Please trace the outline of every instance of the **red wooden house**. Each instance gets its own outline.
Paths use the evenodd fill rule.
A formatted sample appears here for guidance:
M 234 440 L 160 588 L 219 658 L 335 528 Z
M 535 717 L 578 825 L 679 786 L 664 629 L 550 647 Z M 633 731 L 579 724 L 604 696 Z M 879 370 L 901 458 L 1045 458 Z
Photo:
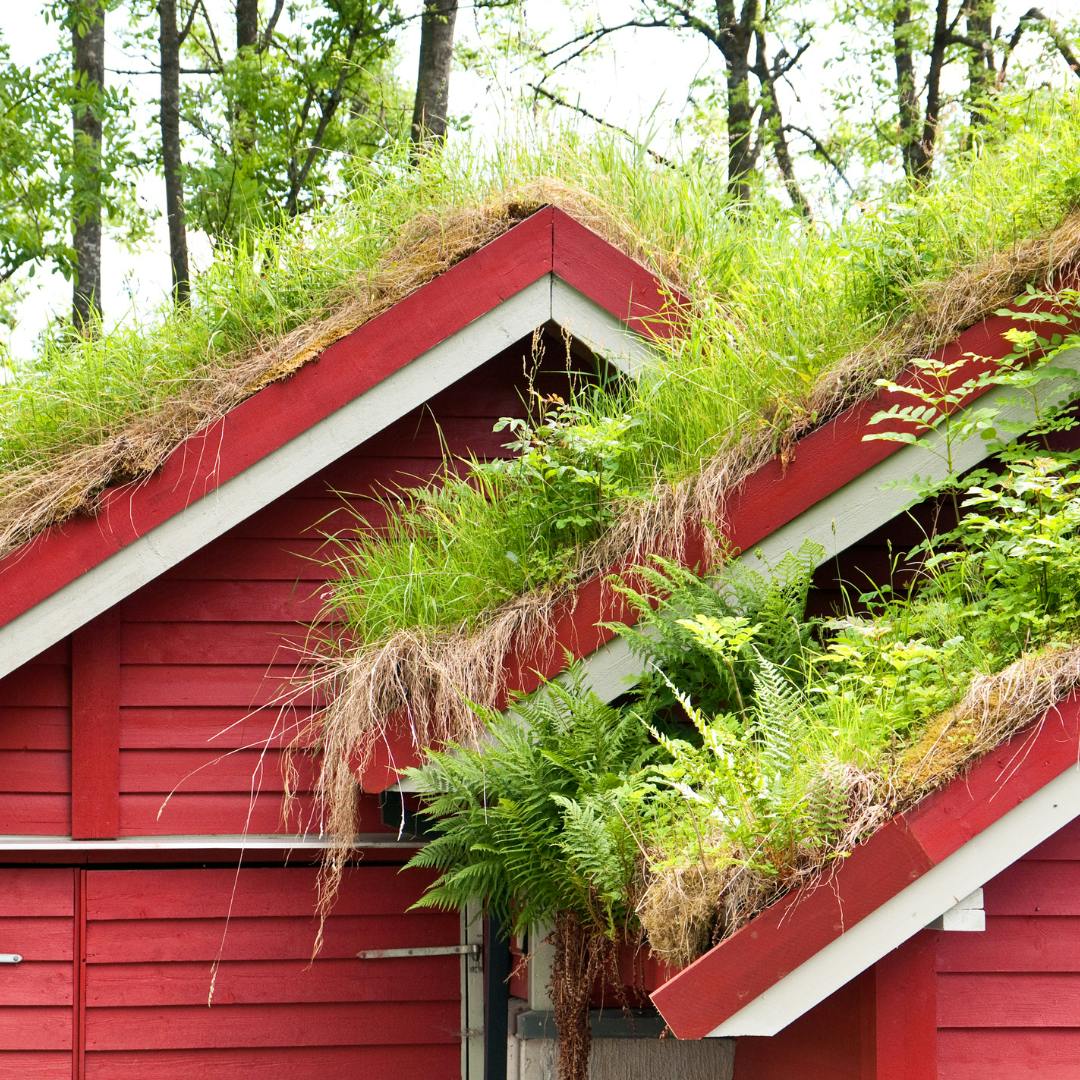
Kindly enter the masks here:
M 644 348 L 625 327 L 660 303 L 655 283 L 640 267 L 565 216 L 545 209 L 337 343 L 286 382 L 268 386 L 215 425 L 187 440 L 151 479 L 106 493 L 98 516 L 56 526 L 0 563 L 0 951 L 0 1077 L 167 1077 L 342 1076 L 438 1078 L 477 1074 L 478 1055 L 463 1064 L 478 1004 L 458 917 L 405 912 L 423 891 L 424 875 L 397 873 L 411 846 L 382 822 L 377 794 L 361 797 L 360 862 L 347 878 L 318 961 L 307 971 L 313 943 L 314 865 L 324 844 L 310 799 L 283 824 L 281 754 L 309 700 L 283 713 L 277 704 L 296 664 L 295 643 L 322 608 L 324 534 L 382 521 L 384 491 L 433 477 L 447 449 L 456 456 L 504 454 L 494 420 L 521 413 L 527 383 L 566 391 L 566 332 L 584 364 L 603 352 L 617 372 L 641 361 Z M 361 961 L 358 950 L 435 947 L 442 954 Z M 550 370 L 531 371 L 535 331 L 550 334 Z
M 559 329 L 572 336 L 576 359 L 631 376 L 649 350 L 632 332 L 664 304 L 656 283 L 640 266 L 557 210 L 539 212 L 184 443 L 148 481 L 108 492 L 96 517 L 58 525 L 0 563 L 0 1013 L 0 1078 L 245 1076 L 437 1078 L 542 1074 L 536 1013 L 543 1011 L 542 949 L 533 960 L 531 989 L 504 1065 L 506 1005 L 472 947 L 481 944 L 477 923 L 407 910 L 425 886 L 421 873 L 398 874 L 412 844 L 383 820 L 379 798 L 415 751 L 405 734 L 364 777 L 358 852 L 313 965 L 314 865 L 325 842 L 310 798 L 290 822 L 281 821 L 281 752 L 311 700 L 277 707 L 306 625 L 321 612 L 323 534 L 382 522 L 381 491 L 435 476 L 445 444 L 454 455 L 503 453 L 493 420 L 519 411 L 528 378 L 557 388 L 567 375 Z M 935 796 L 915 818 L 884 830 L 851 859 L 832 907 L 821 892 L 798 905 L 777 907 L 656 992 L 657 1006 L 678 1036 L 727 1036 L 693 1047 L 670 1040 L 636 1047 L 625 1076 L 793 1077 L 971 1076 L 959 1062 L 984 1060 L 1007 1028 L 1025 1028 L 1022 1045 L 1047 1075 L 1080 1076 L 1061 1065 L 1080 1036 L 1080 1011 L 1066 1005 L 1080 965 L 1071 942 L 1070 900 L 1077 737 L 1064 706 L 1060 725 L 1047 724 L 1005 796 L 985 797 L 977 778 Z M 813 537 L 849 571 L 879 551 L 907 497 L 888 480 L 934 469 L 921 448 L 861 440 L 876 401 L 844 413 L 748 480 L 727 505 L 731 542 L 775 557 Z M 557 625 L 557 640 L 584 658 L 596 692 L 614 698 L 633 674 L 633 658 L 597 622 L 625 613 L 601 580 L 588 583 Z M 965 333 L 947 353 L 1003 356 L 1007 320 L 994 317 Z M 507 658 L 513 687 L 530 690 L 557 649 Z M 952 908 L 985 885 L 987 931 L 950 935 L 949 924 L 979 922 L 973 904 Z M 532 334 L 554 333 L 550 366 L 530 372 Z M 976 464 L 983 448 L 975 440 L 955 450 L 961 464 Z M 921 1072 L 895 1072 L 897 1057 L 918 1050 Z M 1007 1008 L 1021 982 L 1031 1004 L 1023 1017 Z M 357 952 L 428 949 L 420 955 L 357 959 Z M 946 878 L 912 907 L 908 888 Z M 907 916 L 872 920 L 899 900 Z M 1042 906 L 1055 917 L 1020 920 Z M 942 916 L 947 930 L 921 932 Z

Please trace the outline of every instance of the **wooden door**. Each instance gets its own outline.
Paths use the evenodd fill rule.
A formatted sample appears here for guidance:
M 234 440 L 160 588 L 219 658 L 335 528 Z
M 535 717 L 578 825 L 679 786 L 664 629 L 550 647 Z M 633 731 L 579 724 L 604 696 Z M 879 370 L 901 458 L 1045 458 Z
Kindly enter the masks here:
M 400 1080 L 459 1080 L 461 1056 L 460 960 L 453 955 L 361 961 L 354 955 L 361 949 L 454 945 L 460 940 L 457 915 L 407 912 L 425 884 L 422 875 L 393 867 L 360 866 L 347 873 L 318 958 L 310 961 L 314 938 L 315 870 L 307 867 L 86 870 L 48 867 L 0 869 L 0 954 L 19 954 L 22 962 L 0 965 L 0 1080 L 176 1080 L 210 1076 L 217 1080 L 336 1080 L 340 1077 Z
M 21 956 L 20 963 L 0 963 L 0 1077 L 22 1080 L 71 1080 L 73 1044 L 77 1034 L 74 1007 L 76 935 L 77 871 L 65 868 L 0 869 L 0 954 Z
M 460 1076 L 460 962 L 453 956 L 360 962 L 354 955 L 360 949 L 457 943 L 458 916 L 406 912 L 421 892 L 422 877 L 390 867 L 358 867 L 349 872 L 326 928 L 324 948 L 313 964 L 315 873 L 312 868 L 97 870 L 86 871 L 85 1077 L 89 1080 L 177 1080 L 205 1076 L 220 1080 L 330 1080 L 337 1077 L 441 1080 Z

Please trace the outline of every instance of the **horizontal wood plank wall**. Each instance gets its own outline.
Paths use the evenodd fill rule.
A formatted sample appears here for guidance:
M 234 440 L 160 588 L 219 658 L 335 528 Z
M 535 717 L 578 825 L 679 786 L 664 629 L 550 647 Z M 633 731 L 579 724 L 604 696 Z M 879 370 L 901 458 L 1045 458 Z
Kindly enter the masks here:
M 938 957 L 939 1076 L 951 1080 L 984 1080 L 988 1077 L 1006 1077 L 1013 1080 L 1073 1080 L 1080 1075 L 1080 821 L 1073 822 L 985 886 L 986 931 L 982 933 L 950 933 L 941 935 Z
M 71 1080 L 73 1031 L 73 957 L 74 871 L 69 869 L 28 868 L 24 869 L 0 869 L 0 952 L 20 953 L 23 963 L 0 967 L 0 1075 L 20 1080 Z
M 71 652 L 68 638 L 0 680 L 0 833 L 38 835 L 69 835 L 70 827 Z
M 502 455 L 507 435 L 491 431 L 500 415 L 522 415 L 532 375 L 531 343 L 526 341 L 485 365 L 244 522 L 120 604 L 120 836 L 320 831 L 309 796 L 302 796 L 289 823 L 281 822 L 283 748 L 317 702 L 301 694 L 283 706 L 305 637 L 304 624 L 318 617 L 332 572 L 323 564 L 334 552 L 325 534 L 355 535 L 358 530 L 384 527 L 386 511 L 380 500 L 390 490 L 426 481 L 440 470 L 444 448 L 461 457 Z M 546 343 L 552 372 L 534 381 L 537 392 L 567 392 L 565 351 L 561 340 Z M 380 830 L 376 801 L 366 797 L 361 805 L 361 831 Z M 309 791 L 314 767 L 300 761 L 300 791 Z
M 456 944 L 460 922 L 454 914 L 407 911 L 429 879 L 420 872 L 399 873 L 396 867 L 360 866 L 347 873 L 318 958 L 309 964 L 315 937 L 315 871 L 308 868 L 159 870 L 86 871 L 86 1080 L 187 1080 L 192 1077 L 316 1080 L 347 1076 L 421 1080 L 458 1076 L 460 1051 L 459 959 L 451 956 L 371 961 L 354 958 L 360 949 Z

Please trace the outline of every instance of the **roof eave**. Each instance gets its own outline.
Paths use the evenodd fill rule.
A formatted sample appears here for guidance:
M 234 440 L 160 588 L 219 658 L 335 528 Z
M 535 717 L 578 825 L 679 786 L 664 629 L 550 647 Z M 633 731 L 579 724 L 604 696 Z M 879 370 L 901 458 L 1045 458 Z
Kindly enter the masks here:
M 0 677 L 15 669 L 353 447 L 512 343 L 551 320 L 633 372 L 644 363 L 645 335 L 662 336 L 669 328 L 656 318 L 670 305 L 656 278 L 618 249 L 556 208 L 550 206 L 533 215 L 340 340 L 287 379 L 264 387 L 216 422 L 182 442 L 157 473 L 140 482 L 107 491 L 94 518 L 76 518 L 49 529 L 0 562 Z
M 977 761 L 969 770 L 904 814 L 893 818 L 815 886 L 788 894 L 655 991 L 652 1000 L 676 1036 L 685 1039 L 777 1033 L 1080 815 L 1080 768 L 1076 756 L 1080 732 L 1080 694 L 1073 693 L 1045 713 L 1037 722 Z

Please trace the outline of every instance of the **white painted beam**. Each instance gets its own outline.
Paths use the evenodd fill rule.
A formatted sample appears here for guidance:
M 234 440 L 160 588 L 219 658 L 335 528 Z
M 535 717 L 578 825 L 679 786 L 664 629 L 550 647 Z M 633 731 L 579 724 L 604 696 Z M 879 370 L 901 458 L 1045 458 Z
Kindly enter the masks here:
M 609 312 L 552 274 L 551 283 L 551 319 L 595 354 L 602 356 L 614 367 L 629 377 L 637 377 L 654 357 L 653 349 L 640 335 L 630 329 L 620 320 L 613 318 Z
M 983 889 L 979 888 L 956 904 L 928 925 L 928 929 L 933 929 L 952 932 L 985 932 L 985 913 L 983 895 Z
M 460 915 L 460 940 L 462 944 L 479 946 L 482 956 L 462 955 L 459 970 L 461 1003 L 461 1080 L 485 1080 L 485 980 L 482 954 L 484 943 L 484 923 L 482 906 L 476 901 L 467 903 Z
M 1080 815 L 1080 766 L 1072 766 L 852 927 L 710 1032 L 709 1037 L 774 1035 L 900 945 Z

